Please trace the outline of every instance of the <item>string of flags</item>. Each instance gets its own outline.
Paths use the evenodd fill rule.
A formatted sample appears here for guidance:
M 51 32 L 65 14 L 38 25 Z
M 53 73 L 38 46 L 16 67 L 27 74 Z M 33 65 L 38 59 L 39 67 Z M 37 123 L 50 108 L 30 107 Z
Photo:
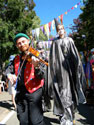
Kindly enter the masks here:
M 44 33 L 47 37 L 49 41 L 49 36 L 51 32 L 51 30 L 54 30 L 55 29 L 55 25 L 54 18 L 53 20 L 49 22 L 46 24 L 45 24 L 38 28 L 34 29 L 31 31 L 29 31 L 33 34 L 31 35 L 36 37 L 36 39 L 39 39 L 40 29 L 43 33 L 43 35 Z M 61 22 L 62 25 L 63 23 L 63 18 L 64 14 L 67 15 L 70 11 L 75 9 L 76 8 L 82 3 L 83 3 L 84 0 L 82 0 L 79 2 L 71 8 L 69 9 L 65 12 L 56 18 L 57 20 Z M 67 26 L 66 28 L 68 28 Z

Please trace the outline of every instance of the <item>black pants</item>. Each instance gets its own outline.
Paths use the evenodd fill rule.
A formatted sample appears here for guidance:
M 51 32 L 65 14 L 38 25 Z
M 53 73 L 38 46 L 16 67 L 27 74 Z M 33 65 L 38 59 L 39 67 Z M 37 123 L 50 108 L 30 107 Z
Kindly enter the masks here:
M 17 104 L 17 116 L 20 122 L 20 125 L 44 125 L 43 118 L 42 103 L 42 88 L 39 89 L 33 93 L 32 94 L 28 93 L 24 94 L 21 93 L 17 94 L 15 99 Z

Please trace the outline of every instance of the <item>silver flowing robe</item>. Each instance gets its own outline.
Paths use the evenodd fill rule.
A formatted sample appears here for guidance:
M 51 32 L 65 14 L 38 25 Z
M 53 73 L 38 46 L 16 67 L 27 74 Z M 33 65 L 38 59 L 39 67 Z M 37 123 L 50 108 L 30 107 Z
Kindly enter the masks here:
M 54 107 L 54 114 L 59 115 L 64 113 L 64 109 L 72 105 L 73 103 L 73 102 L 78 105 L 80 103 L 85 103 L 86 101 L 83 91 L 84 86 L 86 83 L 85 77 L 82 65 L 80 59 L 80 57 L 77 50 L 73 40 L 69 37 L 62 38 L 64 39 L 57 38 L 52 42 L 52 46 L 51 46 L 49 62 L 50 63 L 49 68 L 50 66 L 50 71 L 49 76 L 51 73 L 50 79 L 52 79 L 52 81 L 51 83 L 49 79 L 48 81 L 48 85 L 50 86 L 52 86 L 53 91 Z M 49 84 L 53 83 L 51 84 L 53 85 L 49 85 Z M 49 94 L 50 96 L 50 93 Z

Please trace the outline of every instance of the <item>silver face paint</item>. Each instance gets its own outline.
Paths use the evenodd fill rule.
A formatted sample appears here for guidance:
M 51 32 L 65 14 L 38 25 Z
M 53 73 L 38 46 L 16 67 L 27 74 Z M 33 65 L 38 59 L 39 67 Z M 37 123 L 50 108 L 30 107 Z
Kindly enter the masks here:
M 60 29 L 58 32 L 59 35 L 63 35 L 64 33 L 64 29 Z
M 58 32 L 59 37 L 60 36 L 64 36 L 64 27 L 61 25 L 59 25 L 57 30 Z

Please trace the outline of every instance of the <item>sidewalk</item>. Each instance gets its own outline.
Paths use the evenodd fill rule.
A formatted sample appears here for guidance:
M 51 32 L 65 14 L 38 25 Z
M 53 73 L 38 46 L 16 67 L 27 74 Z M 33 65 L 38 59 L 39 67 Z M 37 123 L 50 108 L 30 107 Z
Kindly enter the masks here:
M 1 122 L 6 115 L 7 117 L 7 115 L 12 109 L 11 110 L 12 106 L 11 95 L 8 94 L 10 93 L 3 91 L 0 95 L 0 120 Z
M 80 105 L 78 108 L 78 112 L 76 114 L 76 119 L 75 117 L 76 121 L 76 125 L 94 125 L 94 106 L 84 105 Z M 12 111 L 12 104 L 11 97 L 8 92 L 2 92 L 0 95 L 0 121 L 1 121 L 7 116 L 10 111 Z M 57 116 L 56 118 L 55 114 L 54 116 L 52 112 L 47 112 L 43 114 L 45 115 L 44 116 L 46 124 L 47 125 L 59 125 L 59 121 Z M 12 120 L 11 122 L 13 123 Z M 16 117 L 16 115 L 14 116 Z M 14 118 L 16 119 L 18 118 Z
M 11 95 L 9 95 L 9 93 L 4 91 L 4 93 L 3 91 L 0 95 L 0 122 L 8 115 L 11 110 L 12 112 L 12 106 Z M 59 125 L 58 117 L 54 116 L 52 112 L 46 112 L 48 113 L 44 113 L 44 115 L 45 121 L 47 125 Z M 16 115 L 15 116 L 16 118 Z

